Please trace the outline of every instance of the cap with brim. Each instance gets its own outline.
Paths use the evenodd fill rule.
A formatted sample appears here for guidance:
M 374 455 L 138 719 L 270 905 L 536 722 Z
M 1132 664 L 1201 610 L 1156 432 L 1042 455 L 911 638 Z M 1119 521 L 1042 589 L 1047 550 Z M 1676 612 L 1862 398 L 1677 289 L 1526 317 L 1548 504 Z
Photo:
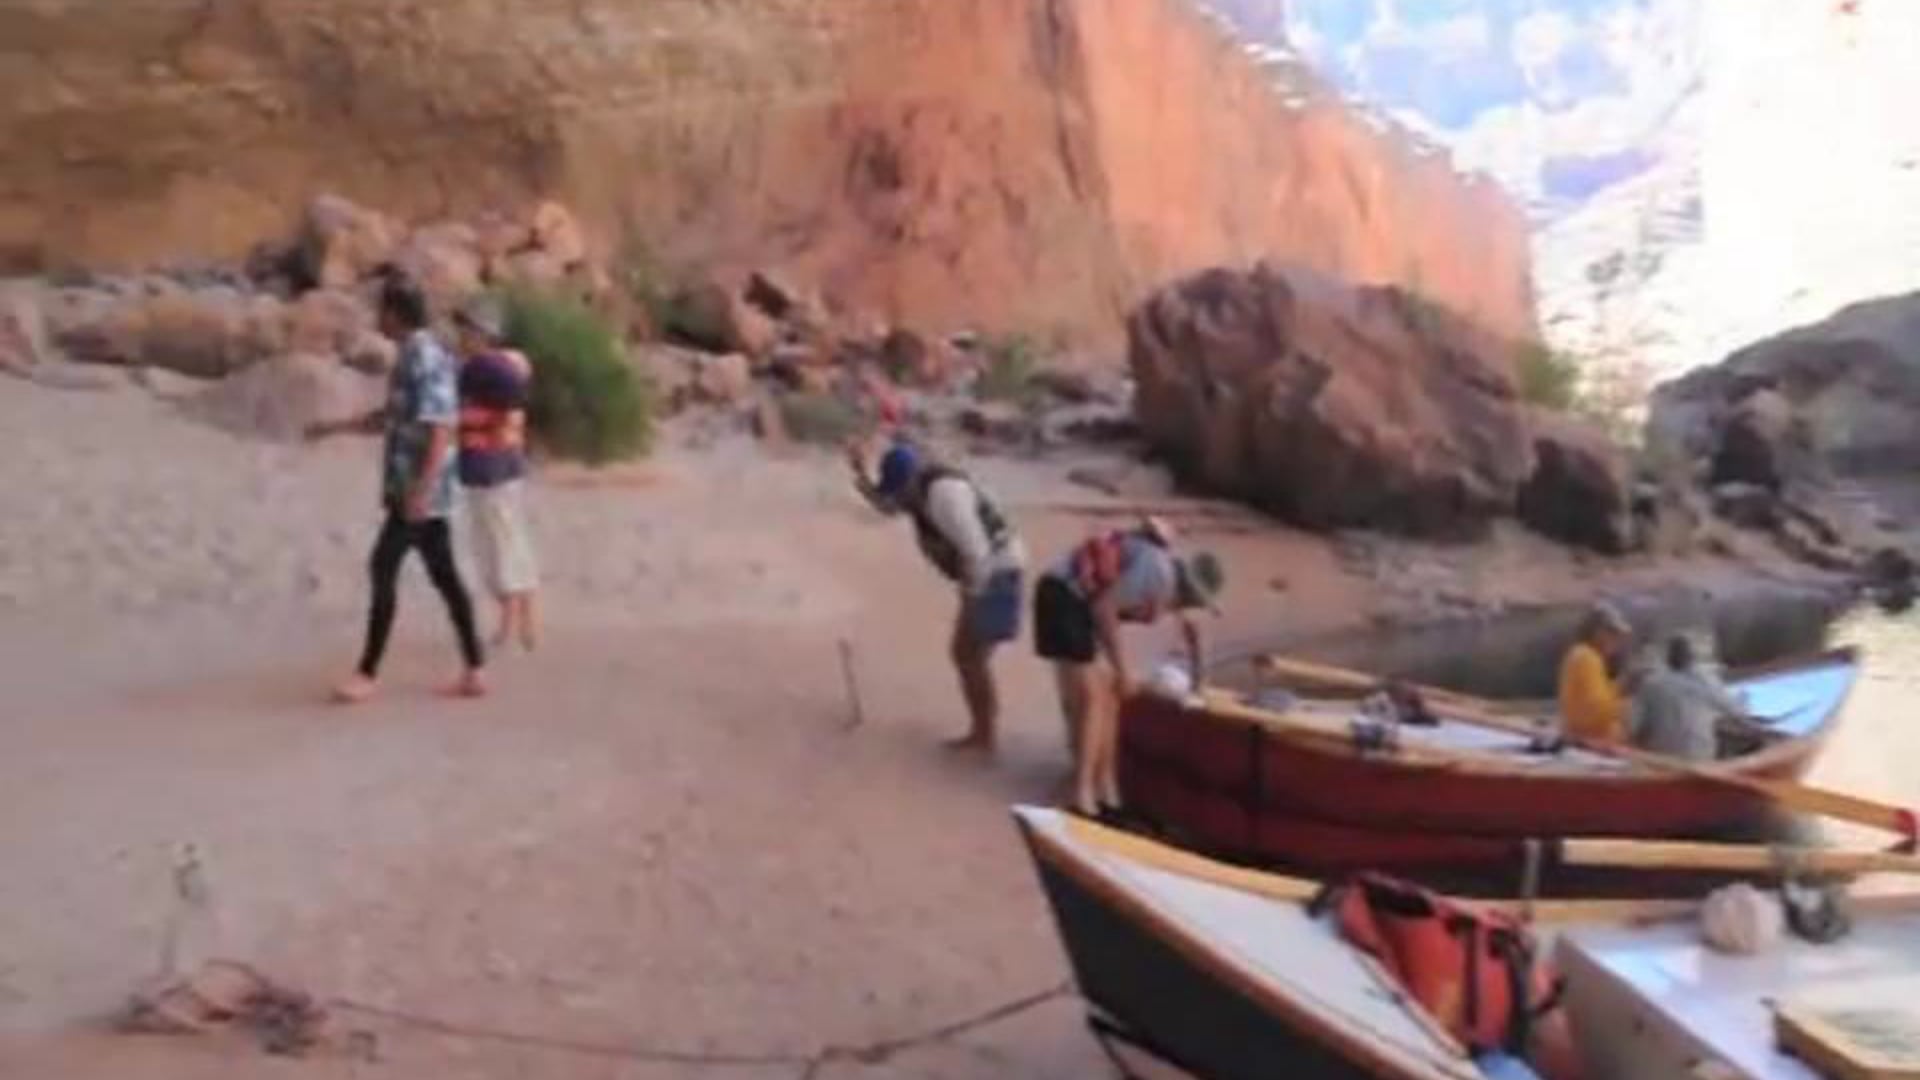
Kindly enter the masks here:
M 1177 561 L 1178 606 L 1182 609 L 1204 609 L 1217 612 L 1216 600 L 1224 584 L 1224 570 L 1218 558 L 1211 553 L 1202 551 L 1185 556 Z
M 1620 635 L 1631 636 L 1632 626 L 1617 607 L 1610 603 L 1602 601 L 1591 605 L 1586 618 L 1586 625 L 1588 632 L 1603 628 Z
M 897 500 L 904 495 L 920 465 L 920 455 L 911 444 L 901 442 L 890 447 L 881 459 L 877 481 L 874 490 L 882 498 Z

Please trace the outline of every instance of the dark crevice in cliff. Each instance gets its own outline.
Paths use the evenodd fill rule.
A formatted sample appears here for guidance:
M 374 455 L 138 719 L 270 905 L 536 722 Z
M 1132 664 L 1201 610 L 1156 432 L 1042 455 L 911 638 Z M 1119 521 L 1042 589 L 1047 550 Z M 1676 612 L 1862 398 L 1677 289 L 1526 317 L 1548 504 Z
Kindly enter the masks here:
M 1103 202 L 1097 189 L 1097 168 L 1082 164 L 1081 157 L 1093 157 L 1085 147 L 1086 135 L 1075 128 L 1086 126 L 1072 114 L 1085 111 L 1090 97 L 1078 40 L 1070 14 L 1063 10 L 1067 0 L 1042 0 L 1037 15 L 1036 55 L 1044 84 L 1051 93 L 1057 154 L 1070 189 L 1077 200 Z

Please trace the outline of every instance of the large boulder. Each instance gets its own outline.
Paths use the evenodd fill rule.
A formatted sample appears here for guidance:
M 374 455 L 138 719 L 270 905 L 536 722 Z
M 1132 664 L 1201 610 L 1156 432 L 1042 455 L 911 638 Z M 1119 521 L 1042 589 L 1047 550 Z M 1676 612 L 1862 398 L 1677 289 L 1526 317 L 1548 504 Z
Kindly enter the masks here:
M 286 304 L 270 294 L 245 292 L 226 286 L 189 290 L 161 280 L 154 288 L 141 287 L 121 293 L 92 292 L 85 301 L 72 296 L 52 309 L 59 313 L 49 321 L 57 344 L 72 359 L 83 362 L 157 367 L 200 378 L 215 378 L 235 372 L 285 349 L 288 340 L 289 318 Z
M 767 356 L 779 342 L 779 328 L 772 318 L 718 281 L 700 280 L 682 287 L 670 298 L 668 323 L 661 328 L 673 339 L 715 353 L 739 353 L 758 358 Z
M 336 357 L 297 353 L 277 357 L 216 382 L 182 404 L 190 414 L 234 434 L 274 441 L 300 440 L 316 423 L 338 423 L 363 417 L 382 404 L 385 394 L 385 381 L 356 371 Z
M 1634 545 L 1633 479 L 1625 451 L 1599 426 L 1568 416 L 1534 409 L 1530 414 L 1536 467 L 1518 494 L 1517 515 L 1532 530 L 1567 544 L 1610 554 L 1623 554 Z
M 348 288 L 394 258 L 405 232 L 392 218 L 336 195 L 322 194 L 309 204 L 300 235 L 298 262 L 304 276 L 311 285 L 329 288 Z
M 348 290 L 320 289 L 306 292 L 293 304 L 289 314 L 289 342 L 292 352 L 328 353 L 344 351 L 359 335 L 377 328 L 373 306 L 359 294 Z
M 481 248 L 480 234 L 474 227 L 459 223 L 442 223 L 424 227 L 414 232 L 394 253 L 393 263 L 418 283 L 437 312 L 444 313 L 455 310 L 460 303 L 482 289 L 486 260 Z
M 1249 272 L 1215 269 L 1184 279 L 1144 301 L 1129 318 L 1130 364 L 1137 384 L 1136 409 L 1144 434 L 1191 484 L 1246 501 L 1310 528 L 1373 527 L 1426 535 L 1470 535 L 1492 518 L 1512 512 L 1521 485 L 1533 472 L 1533 443 L 1513 386 L 1510 348 L 1472 324 L 1396 288 L 1354 287 L 1302 269 L 1262 265 Z
M 1751 392 L 1722 413 L 1709 459 L 1709 481 L 1715 485 L 1752 485 L 1776 494 L 1792 479 L 1808 479 L 1818 470 L 1804 429 L 1790 400 L 1778 390 L 1766 385 Z

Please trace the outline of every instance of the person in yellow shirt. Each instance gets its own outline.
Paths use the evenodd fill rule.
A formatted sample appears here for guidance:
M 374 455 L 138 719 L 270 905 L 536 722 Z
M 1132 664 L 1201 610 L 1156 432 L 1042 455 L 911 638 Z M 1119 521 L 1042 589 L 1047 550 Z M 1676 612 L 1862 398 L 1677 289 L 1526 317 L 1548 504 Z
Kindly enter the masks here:
M 1614 742 L 1625 742 L 1629 701 L 1611 673 L 1611 666 L 1618 662 L 1631 640 L 1631 627 L 1617 609 L 1604 603 L 1595 605 L 1583 622 L 1578 640 L 1566 653 L 1559 671 L 1558 700 L 1564 733 L 1572 738 Z

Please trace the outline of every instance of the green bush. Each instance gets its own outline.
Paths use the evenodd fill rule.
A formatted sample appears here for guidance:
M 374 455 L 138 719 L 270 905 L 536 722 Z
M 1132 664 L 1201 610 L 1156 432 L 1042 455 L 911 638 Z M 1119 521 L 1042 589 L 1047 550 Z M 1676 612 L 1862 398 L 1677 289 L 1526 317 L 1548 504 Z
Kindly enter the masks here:
M 1025 404 L 1037 396 L 1033 380 L 1038 368 L 1038 351 L 1032 341 L 1022 335 L 1010 335 L 1005 337 L 990 339 L 983 344 L 988 359 L 974 386 L 974 396 L 984 401 L 1007 401 Z
M 788 394 L 781 397 L 779 403 L 782 423 L 788 436 L 797 442 L 819 445 L 842 445 L 862 432 L 866 422 L 860 412 L 853 404 L 830 392 L 815 391 Z
M 1522 347 L 1518 357 L 1517 372 L 1520 394 L 1523 400 L 1535 405 L 1561 412 L 1574 410 L 1579 405 L 1580 364 L 1577 358 L 1554 350 L 1543 343 L 1533 342 Z
M 527 418 L 535 439 L 558 456 L 598 465 L 643 455 L 652 448 L 654 389 L 627 361 L 616 330 L 603 317 L 575 298 L 518 290 L 505 297 L 508 341 L 527 355 L 536 370 Z

